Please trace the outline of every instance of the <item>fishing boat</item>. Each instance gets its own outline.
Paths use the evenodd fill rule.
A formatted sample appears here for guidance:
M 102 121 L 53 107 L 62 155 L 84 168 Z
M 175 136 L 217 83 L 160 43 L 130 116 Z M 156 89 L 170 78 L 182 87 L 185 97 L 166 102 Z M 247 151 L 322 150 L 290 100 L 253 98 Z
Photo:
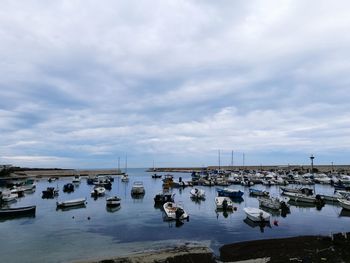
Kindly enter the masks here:
M 72 183 L 77 184 L 79 184 L 81 181 L 81 177 L 79 175 L 75 175 L 74 180 L 73 178 Z
M 154 173 L 152 176 L 153 179 L 157 179 L 162 177 L 162 175 L 157 175 L 159 174 Z
M 290 207 L 287 204 L 288 200 L 280 200 L 279 198 L 275 197 L 261 197 L 257 200 L 259 201 L 259 206 L 265 207 L 274 210 L 278 210 L 282 209 L 286 210 Z
M 243 195 L 245 193 L 239 190 L 227 188 L 221 189 L 222 188 L 217 188 L 218 196 L 222 196 L 234 198 L 241 198 Z
M 129 180 L 128 175 L 127 174 L 123 174 L 121 178 L 121 181 L 124 182 L 128 182 Z
M 57 208 L 72 207 L 76 206 L 80 206 L 85 205 L 86 199 L 87 198 L 80 198 L 76 199 L 70 200 L 60 202 L 56 202 L 56 204 Z
M 105 194 L 106 189 L 104 187 L 100 186 L 95 186 L 91 192 L 91 196 L 96 197 L 100 196 L 104 196 Z
M 115 207 L 120 206 L 121 202 L 121 198 L 120 198 L 116 196 L 111 196 L 113 197 L 108 197 L 106 200 L 106 206 L 109 207 Z
M 347 210 L 350 210 L 350 200 L 344 199 L 339 198 L 338 201 L 341 207 Z
M 269 192 L 267 191 L 260 190 L 251 188 L 249 188 L 249 192 L 251 196 L 269 196 Z
M 309 196 L 304 194 L 291 192 L 284 192 L 282 193 L 290 198 L 290 200 L 297 202 L 314 203 L 316 203 L 316 196 L 313 195 Z
M 205 191 L 201 189 L 196 188 L 192 188 L 190 192 L 191 198 L 200 199 L 205 199 Z
M 59 192 L 59 190 L 57 189 L 54 188 L 56 187 L 47 187 L 47 189 L 42 191 L 42 198 L 55 198 L 53 197 L 58 196 Z
M 63 188 L 63 192 L 68 192 L 69 193 L 74 191 L 74 185 L 72 183 L 68 183 L 64 185 Z
M 172 220 L 181 220 L 188 219 L 189 217 L 188 215 L 183 208 L 183 207 L 173 202 L 166 202 L 163 206 L 163 208 L 167 217 L 167 219 Z
M 154 198 L 155 205 L 162 205 L 167 202 L 174 202 L 174 196 L 175 194 L 161 192 L 157 194 L 156 195 Z
M 18 197 L 18 194 L 16 194 L 8 192 L 9 193 L 2 193 L 2 201 L 5 202 L 9 203 L 10 202 L 16 202 Z
M 312 189 L 305 187 L 296 188 L 280 187 L 280 189 L 281 189 L 283 193 L 289 192 L 291 193 L 295 193 L 307 195 L 313 195 L 313 189 Z
M 131 194 L 134 195 L 141 195 L 145 194 L 145 190 L 143 184 L 143 182 L 139 181 L 135 181 L 133 184 L 131 191 Z
M 227 210 L 233 210 L 233 203 L 230 198 L 226 197 L 215 197 L 215 202 L 217 210 L 218 209 L 223 209 L 224 211 Z
M 6 208 L 0 209 L 0 217 L 13 216 L 31 215 L 35 215 L 36 210 L 36 206 L 26 206 L 26 207 L 8 208 Z
M 266 222 L 270 221 L 270 214 L 260 209 L 251 207 L 247 207 L 243 209 L 246 214 L 248 218 L 254 222 Z

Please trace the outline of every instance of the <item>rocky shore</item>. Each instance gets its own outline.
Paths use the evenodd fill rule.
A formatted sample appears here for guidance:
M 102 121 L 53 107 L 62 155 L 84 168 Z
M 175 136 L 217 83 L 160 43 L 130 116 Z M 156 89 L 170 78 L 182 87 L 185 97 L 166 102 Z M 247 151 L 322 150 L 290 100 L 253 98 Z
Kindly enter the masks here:
M 329 236 L 304 236 L 288 238 L 251 241 L 237 243 L 225 245 L 220 248 L 220 260 L 224 262 L 233 262 L 249 260 L 253 262 L 252 260 L 256 259 L 256 262 L 267 262 L 271 263 L 280 262 L 350 262 L 350 232 L 348 233 L 340 233 Z
M 183 263 L 189 262 L 211 263 L 216 262 L 213 253 L 209 248 L 205 247 L 195 247 L 183 245 L 178 247 L 159 250 L 140 253 L 138 253 L 123 257 L 118 257 L 110 259 L 103 259 L 83 261 L 77 261 L 83 263 L 144 263 Z

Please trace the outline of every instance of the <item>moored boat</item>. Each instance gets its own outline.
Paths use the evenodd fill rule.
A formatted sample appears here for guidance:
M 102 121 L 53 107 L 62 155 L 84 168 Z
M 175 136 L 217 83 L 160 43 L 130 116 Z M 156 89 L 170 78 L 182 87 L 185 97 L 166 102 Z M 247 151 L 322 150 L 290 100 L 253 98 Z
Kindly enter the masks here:
M 74 191 L 74 185 L 72 183 L 68 183 L 64 185 L 63 188 L 63 192 L 68 192 L 69 193 Z
M 13 216 L 30 215 L 35 215 L 36 210 L 36 206 L 26 206 L 26 207 L 8 208 L 4 208 L 0 209 L 0 217 Z
M 162 175 L 159 175 L 155 173 L 152 175 L 152 178 L 157 179 L 162 177 Z
M 163 206 L 164 212 L 165 210 L 166 215 L 169 220 L 183 220 L 189 218 L 188 214 L 185 211 L 182 206 L 179 205 L 172 202 L 166 202 Z
M 190 192 L 191 198 L 200 199 L 205 199 L 205 191 L 202 189 L 196 188 L 192 188 Z
M 55 187 L 47 187 L 47 189 L 42 191 L 42 198 L 55 198 L 53 197 L 58 196 L 59 192 L 59 190 L 54 188 Z
M 217 210 L 218 209 L 223 209 L 224 211 L 227 210 L 233 210 L 233 202 L 229 199 L 231 198 L 225 197 L 215 197 L 215 202 Z
M 113 197 L 108 197 L 106 200 L 106 206 L 111 207 L 115 207 L 120 206 L 121 202 L 121 198 L 120 198 L 116 196 L 111 196 Z
M 95 186 L 91 192 L 91 196 L 96 197 L 100 196 L 104 196 L 106 189 L 104 187 L 100 186 Z
M 290 198 L 290 200 L 297 202 L 314 203 L 317 201 L 316 196 L 310 195 L 312 196 L 310 196 L 303 194 L 291 192 L 284 192 L 282 193 Z
M 79 175 L 75 175 L 74 180 L 73 178 L 72 183 L 77 184 L 79 184 L 81 181 L 81 177 Z
M 56 206 L 59 208 L 69 207 L 80 206 L 85 205 L 86 199 L 87 198 L 80 198 L 76 199 L 68 200 L 60 202 L 56 202 Z
M 127 174 L 123 174 L 121 178 L 121 181 L 124 182 L 128 182 L 129 180 L 128 175 Z
M 162 205 L 167 202 L 174 202 L 174 196 L 175 194 L 161 192 L 157 194 L 156 195 L 154 198 L 155 205 Z
M 141 195 L 145 194 L 145 190 L 143 184 L 143 182 L 139 181 L 135 181 L 133 184 L 131 191 L 131 194 L 134 195 Z
M 227 188 L 221 189 L 222 188 L 217 188 L 218 196 L 222 196 L 236 198 L 241 198 L 243 195 L 245 193 L 239 190 Z
M 290 207 L 287 204 L 288 200 L 280 200 L 279 198 L 275 197 L 261 197 L 257 200 L 259 201 L 259 206 L 265 207 L 270 209 L 277 210 L 282 209 L 286 210 Z
M 265 191 L 257 189 L 249 188 L 249 192 L 251 196 L 269 196 L 269 192 L 267 191 Z
M 339 198 L 338 201 L 341 207 L 347 210 L 350 210 L 350 200 L 344 199 Z
M 254 222 L 266 222 L 270 221 L 270 214 L 260 209 L 251 207 L 247 207 L 243 209 L 246 214 L 248 218 Z

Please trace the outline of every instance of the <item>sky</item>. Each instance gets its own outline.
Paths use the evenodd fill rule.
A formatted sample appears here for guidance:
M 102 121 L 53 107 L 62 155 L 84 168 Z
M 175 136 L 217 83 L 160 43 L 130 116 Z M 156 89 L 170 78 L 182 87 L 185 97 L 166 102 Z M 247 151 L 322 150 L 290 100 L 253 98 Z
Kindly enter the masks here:
M 246 165 L 289 164 L 309 164 L 311 153 L 315 156 L 315 164 L 349 164 L 350 150 L 350 2 L 314 0 L 238 1 L 130 0 L 124 1 L 100 0 L 34 1 L 0 0 L 0 162 L 29 167 L 94 168 L 117 168 L 119 157 L 121 168 L 125 166 L 126 155 L 128 167 L 156 167 L 205 166 L 218 164 L 218 149 L 220 153 L 221 165 L 230 165 L 233 150 L 233 165 L 242 165 L 244 153 Z

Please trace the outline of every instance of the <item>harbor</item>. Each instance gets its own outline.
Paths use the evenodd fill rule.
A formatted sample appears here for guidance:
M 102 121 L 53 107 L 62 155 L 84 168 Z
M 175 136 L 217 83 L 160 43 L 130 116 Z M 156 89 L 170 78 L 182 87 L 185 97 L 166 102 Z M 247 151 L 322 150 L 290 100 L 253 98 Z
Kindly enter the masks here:
M 35 213 L 20 216 L 2 217 L 0 221 L 0 231 L 7 242 L 0 248 L 3 260 L 16 261 L 16 251 L 21 251 L 29 255 L 33 262 L 54 262 L 105 259 L 126 256 L 137 252 L 169 249 L 187 244 L 203 247 L 208 247 L 219 260 L 221 246 L 240 242 L 310 235 L 315 236 L 330 236 L 335 233 L 344 233 L 349 231 L 350 211 L 342 207 L 337 198 L 329 199 L 334 196 L 336 188 L 343 194 L 348 191 L 338 189 L 341 185 L 346 187 L 348 175 L 344 174 L 277 173 L 266 171 L 234 172 L 221 170 L 208 174 L 197 172 L 187 173 L 158 173 L 157 178 L 153 172 L 146 172 L 147 169 L 129 169 L 127 175 L 118 176 L 110 175 L 111 182 L 107 183 L 104 176 L 72 176 L 56 178 L 54 181 L 51 176 L 34 178 L 35 189 L 24 191 L 24 195 L 4 205 L 1 209 L 36 206 Z M 155 197 L 164 191 L 173 198 L 174 203 L 183 209 L 187 216 L 177 220 L 177 215 L 167 214 L 164 204 L 173 199 L 165 200 L 159 204 L 155 202 Z M 270 197 L 282 199 L 288 198 L 288 211 L 261 206 L 261 199 L 267 192 Z M 248 218 L 250 209 L 259 209 L 268 215 L 268 220 L 261 222 L 259 213 L 256 222 Z M 300 190 L 310 199 L 302 200 L 292 198 L 294 192 Z M 218 203 L 219 194 L 230 200 L 231 208 Z M 70 183 L 75 187 L 73 191 L 63 191 Z M 107 200 L 115 201 L 115 206 L 108 206 Z M 97 191 L 99 185 L 104 185 L 104 189 L 101 193 Z M 4 193 L 11 188 L 2 187 L 0 191 Z M 310 195 L 301 189 L 309 189 Z M 323 196 L 319 201 L 315 196 Z M 44 197 L 44 192 L 50 195 Z M 113 199 L 116 195 L 120 199 Z

